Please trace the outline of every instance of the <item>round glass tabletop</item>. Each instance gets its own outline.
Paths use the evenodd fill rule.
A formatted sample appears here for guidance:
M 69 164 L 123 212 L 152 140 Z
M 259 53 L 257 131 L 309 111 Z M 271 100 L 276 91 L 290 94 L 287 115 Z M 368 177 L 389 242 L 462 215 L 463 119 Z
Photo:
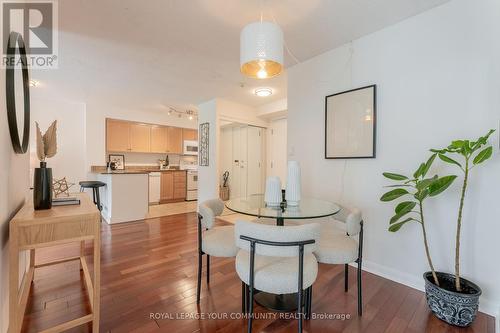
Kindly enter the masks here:
M 334 215 L 340 211 L 340 207 L 334 203 L 318 199 L 310 198 L 302 198 L 298 206 L 288 206 L 283 208 L 277 207 L 267 207 L 264 201 L 264 195 L 260 194 L 246 197 L 232 199 L 226 202 L 226 206 L 229 210 L 243 214 L 258 217 L 284 219 L 307 219 L 324 217 Z

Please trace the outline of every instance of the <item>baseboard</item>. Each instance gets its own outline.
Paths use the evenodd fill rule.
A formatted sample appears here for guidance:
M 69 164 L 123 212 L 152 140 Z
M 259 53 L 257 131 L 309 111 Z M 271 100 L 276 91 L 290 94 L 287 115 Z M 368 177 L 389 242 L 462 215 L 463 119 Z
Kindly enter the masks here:
M 363 270 L 396 282 L 405 285 L 423 292 L 425 291 L 425 286 L 423 278 L 410 274 L 385 266 L 369 261 L 363 259 Z M 496 327 L 496 332 L 500 332 L 500 303 L 492 301 L 481 296 L 480 300 L 479 311 L 495 317 Z M 357 264 L 350 264 L 356 268 Z

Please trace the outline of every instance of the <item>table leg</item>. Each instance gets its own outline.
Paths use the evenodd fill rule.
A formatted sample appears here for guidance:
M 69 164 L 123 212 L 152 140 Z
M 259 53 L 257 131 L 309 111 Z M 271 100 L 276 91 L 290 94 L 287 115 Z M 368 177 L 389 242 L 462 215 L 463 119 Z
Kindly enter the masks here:
M 277 226 L 284 226 L 284 218 L 280 217 L 277 217 Z
M 260 305 L 268 309 L 280 312 L 291 312 L 297 310 L 297 293 L 289 294 L 279 294 L 279 295 L 263 292 L 258 292 L 254 297 L 255 301 Z M 305 303 L 303 299 L 303 306 Z
M 16 333 L 20 331 L 18 316 L 19 306 L 18 294 L 19 290 L 19 250 L 17 244 L 17 229 L 11 225 L 10 235 L 9 254 L 9 333 Z
M 80 256 L 82 259 L 85 255 L 85 241 L 81 241 L 80 244 Z M 83 270 L 83 265 L 80 259 L 80 270 Z
M 94 333 L 99 333 L 100 309 L 100 227 L 100 223 L 99 221 L 96 228 L 96 234 L 94 240 L 94 283 L 93 287 L 94 295 L 93 294 L 94 300 L 93 314 L 92 331 Z

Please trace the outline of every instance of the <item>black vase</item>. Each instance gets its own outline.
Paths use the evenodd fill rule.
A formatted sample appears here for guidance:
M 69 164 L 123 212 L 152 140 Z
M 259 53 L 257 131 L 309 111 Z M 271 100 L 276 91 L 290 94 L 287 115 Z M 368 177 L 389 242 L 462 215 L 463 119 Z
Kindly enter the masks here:
M 40 162 L 40 168 L 35 168 L 34 175 L 34 188 L 33 195 L 34 209 L 37 210 L 51 209 L 52 205 L 52 168 L 46 168 L 46 162 Z

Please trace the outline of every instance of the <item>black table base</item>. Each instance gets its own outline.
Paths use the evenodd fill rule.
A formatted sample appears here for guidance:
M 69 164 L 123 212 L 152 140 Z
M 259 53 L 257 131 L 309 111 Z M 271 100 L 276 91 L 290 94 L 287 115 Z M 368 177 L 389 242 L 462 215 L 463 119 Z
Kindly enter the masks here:
M 255 301 L 260 305 L 268 309 L 279 312 L 289 312 L 296 311 L 298 307 L 297 306 L 297 300 L 298 296 L 297 293 L 277 295 L 264 292 L 258 292 L 254 297 Z

